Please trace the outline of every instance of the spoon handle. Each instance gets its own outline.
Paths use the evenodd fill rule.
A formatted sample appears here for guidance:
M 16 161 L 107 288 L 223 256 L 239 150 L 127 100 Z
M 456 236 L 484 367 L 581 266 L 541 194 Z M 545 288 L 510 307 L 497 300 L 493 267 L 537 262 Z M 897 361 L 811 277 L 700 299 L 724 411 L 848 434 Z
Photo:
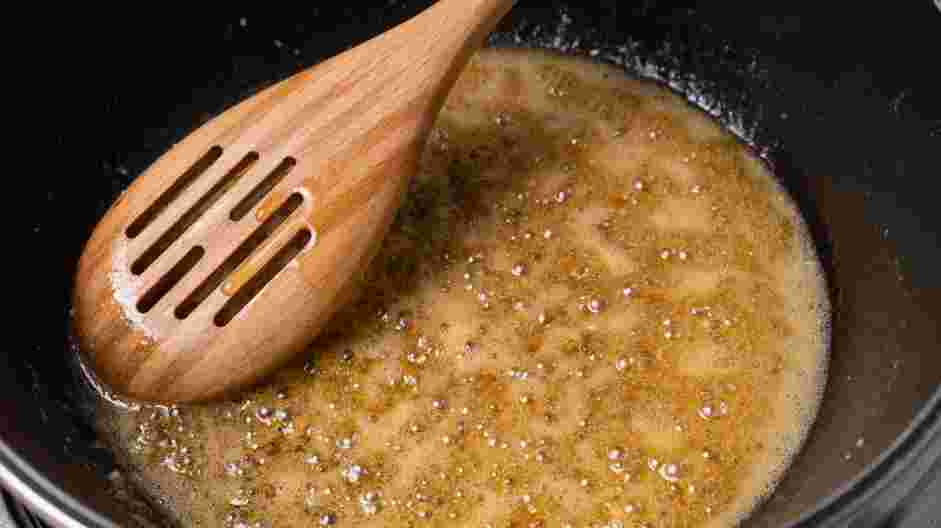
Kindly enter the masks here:
M 422 116 L 434 118 L 469 59 L 482 45 L 486 38 L 518 0 L 440 0 L 415 17 L 359 46 L 362 53 L 341 55 L 336 59 L 355 61 L 361 65 L 371 64 L 378 74 L 390 80 L 389 89 L 401 89 L 391 101 L 418 98 L 426 99 L 430 107 L 421 108 Z
M 421 56 L 430 58 L 426 67 L 430 70 L 442 72 L 445 77 L 442 88 L 446 91 L 457 77 L 473 53 L 482 46 L 484 40 L 517 2 L 513 0 L 441 0 L 421 14 L 403 26 L 403 30 L 421 32 L 427 45 L 427 52 Z

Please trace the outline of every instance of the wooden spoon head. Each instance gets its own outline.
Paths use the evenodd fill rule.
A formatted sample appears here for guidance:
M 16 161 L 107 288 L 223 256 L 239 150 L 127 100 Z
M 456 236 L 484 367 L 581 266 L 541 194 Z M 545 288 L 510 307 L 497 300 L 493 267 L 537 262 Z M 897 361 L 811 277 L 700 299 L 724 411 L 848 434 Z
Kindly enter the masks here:
M 102 385 L 129 398 L 160 402 L 194 402 L 227 396 L 262 380 L 305 348 L 350 296 L 359 273 L 370 263 L 395 215 L 426 138 L 451 87 L 475 50 L 515 1 L 511 0 L 454 0 L 436 3 L 421 15 L 338 56 L 267 89 L 212 120 L 170 150 L 136 179 L 97 226 L 79 262 L 74 298 L 74 329 L 80 348 Z
M 213 119 L 160 158 L 132 183 L 96 228 L 80 260 L 74 294 L 74 327 L 86 360 L 103 383 L 119 394 L 148 401 L 189 402 L 223 397 L 253 384 L 302 351 L 349 297 L 358 274 L 370 262 L 396 212 L 435 113 L 429 94 L 415 93 L 407 101 L 383 102 L 390 86 L 364 80 L 341 60 L 332 60 L 263 91 Z

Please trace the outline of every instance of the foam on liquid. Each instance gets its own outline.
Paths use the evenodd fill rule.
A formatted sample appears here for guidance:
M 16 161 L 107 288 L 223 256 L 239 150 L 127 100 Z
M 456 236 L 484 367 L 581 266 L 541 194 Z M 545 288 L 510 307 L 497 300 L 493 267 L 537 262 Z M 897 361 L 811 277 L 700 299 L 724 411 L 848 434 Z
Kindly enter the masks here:
M 188 407 L 117 407 L 103 399 L 98 425 L 139 484 L 170 517 L 185 526 L 482 526 L 503 527 L 734 526 L 772 492 L 813 425 L 826 377 L 829 305 L 819 263 L 799 212 L 758 159 L 709 118 L 657 84 L 630 79 L 615 69 L 545 53 L 487 50 L 476 56 L 452 93 L 431 138 L 410 198 L 378 257 L 361 302 L 348 310 L 300 363 L 239 401 Z

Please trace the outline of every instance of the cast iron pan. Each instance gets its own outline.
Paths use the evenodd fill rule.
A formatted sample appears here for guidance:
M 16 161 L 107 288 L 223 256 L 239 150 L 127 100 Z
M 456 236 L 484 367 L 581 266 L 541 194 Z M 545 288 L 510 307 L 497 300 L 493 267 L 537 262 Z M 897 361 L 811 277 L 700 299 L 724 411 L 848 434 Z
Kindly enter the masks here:
M 770 163 L 807 218 L 825 266 L 834 307 L 830 380 L 820 417 L 803 452 L 771 500 L 746 525 L 751 526 L 816 526 L 881 523 L 927 472 L 941 442 L 941 335 L 936 324 L 941 309 L 941 256 L 936 181 L 941 174 L 941 85 L 937 71 L 941 13 L 931 0 L 885 3 L 706 3 L 698 7 L 678 7 L 668 2 L 523 2 L 502 25 L 494 45 L 547 47 L 623 66 L 628 70 L 659 78 L 734 129 Z M 26 217 L 28 295 L 23 311 L 32 323 L 10 331 L 27 334 L 26 345 L 11 348 L 0 362 L 0 480 L 36 511 L 71 526 L 111 526 L 106 516 L 127 527 L 127 511 L 105 494 L 111 461 L 84 421 L 83 399 L 66 367 L 68 303 L 76 260 L 93 226 L 127 183 L 166 149 L 211 116 L 269 84 L 355 44 L 419 12 L 428 2 L 346 2 L 341 5 L 292 7 L 287 4 L 204 16 L 188 12 L 167 13 L 164 5 L 111 6 L 108 11 L 43 22 L 60 65 L 47 69 L 49 51 L 36 53 L 37 76 L 26 76 L 34 92 L 47 97 L 39 117 L 55 124 L 38 161 L 43 178 L 25 179 L 27 204 L 42 211 L 41 221 Z

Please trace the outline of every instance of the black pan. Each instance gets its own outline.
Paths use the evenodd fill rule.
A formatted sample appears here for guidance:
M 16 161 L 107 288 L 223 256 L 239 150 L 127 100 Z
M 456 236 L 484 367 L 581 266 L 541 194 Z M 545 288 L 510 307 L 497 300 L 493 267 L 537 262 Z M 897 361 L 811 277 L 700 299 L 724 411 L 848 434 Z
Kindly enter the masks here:
M 808 219 L 825 266 L 835 308 L 830 379 L 820 417 L 802 453 L 770 501 L 747 522 L 747 526 L 875 526 L 892 517 L 897 505 L 932 468 L 941 451 L 941 276 L 940 219 L 936 182 L 941 174 L 941 84 L 938 71 L 941 10 L 930 0 L 801 4 L 713 2 L 692 9 L 649 0 L 630 2 L 523 2 L 511 14 L 491 43 L 498 45 L 549 47 L 615 64 L 660 79 L 716 115 L 765 156 Z M 76 260 L 94 224 L 126 184 L 162 152 L 209 117 L 264 86 L 351 46 L 419 12 L 428 2 L 383 1 L 380 6 L 350 0 L 327 7 L 272 5 L 250 12 L 226 11 L 203 17 L 187 11 L 166 15 L 167 5 L 113 7 L 107 13 L 42 22 L 49 51 L 35 53 L 39 67 L 56 66 L 27 79 L 38 92 L 55 96 L 44 103 L 58 117 L 35 179 L 25 178 L 30 207 L 43 213 L 41 221 L 26 215 L 29 289 L 25 313 L 33 324 L 8 331 L 27 336 L 26 345 L 9 348 L 0 363 L 0 482 L 30 508 L 58 526 L 132 526 L 125 507 L 103 494 L 111 462 L 106 449 L 95 447 L 66 363 L 68 303 Z M 92 154 L 92 165 L 77 164 L 75 144 Z

